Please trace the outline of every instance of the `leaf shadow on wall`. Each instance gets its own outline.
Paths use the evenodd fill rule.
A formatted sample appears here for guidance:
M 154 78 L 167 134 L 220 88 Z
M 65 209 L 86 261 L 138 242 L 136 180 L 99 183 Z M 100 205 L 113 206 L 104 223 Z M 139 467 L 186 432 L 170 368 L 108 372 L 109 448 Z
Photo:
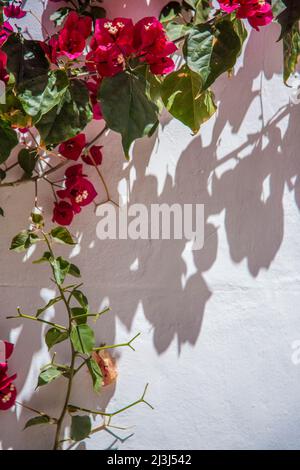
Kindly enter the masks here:
M 300 209 L 299 161 L 296 148 L 291 145 L 297 138 L 300 107 L 288 106 L 277 112 L 270 121 L 264 122 L 262 108 L 261 131 L 249 131 L 243 144 L 219 159 L 218 151 L 224 144 L 220 138 L 226 126 L 230 126 L 233 136 L 240 134 L 245 117 L 253 103 L 260 98 L 260 93 L 251 89 L 263 70 L 266 81 L 281 71 L 281 55 L 276 44 L 277 30 L 273 33 L 253 33 L 246 48 L 244 65 L 230 81 L 225 76 L 219 80 L 215 88 L 219 109 L 210 144 L 204 145 L 201 130 L 178 159 L 173 179 L 168 173 L 160 191 L 157 177 L 147 173 L 149 162 L 156 158 L 155 138 L 141 140 L 135 145 L 133 159 L 124 170 L 119 137 L 111 134 L 103 141 L 105 158 L 102 169 L 115 200 L 117 191 L 112 191 L 122 178 L 130 179 L 132 170 L 136 173 L 130 192 L 130 202 L 147 204 L 200 203 L 205 204 L 205 245 L 202 251 L 194 252 L 194 273 L 189 273 L 182 255 L 185 249 L 185 241 L 100 241 L 96 239 L 96 220 L 88 209 L 78 217 L 72 230 L 82 234 L 79 252 L 73 261 L 81 267 L 86 291 L 92 305 L 99 305 L 100 299 L 107 298 L 113 311 L 99 323 L 98 340 L 113 343 L 116 338 L 117 321 L 124 323 L 129 333 L 138 322 L 146 342 L 152 332 L 155 350 L 162 355 L 176 339 L 179 353 L 186 342 L 195 345 L 200 333 L 206 306 L 212 295 L 217 296 L 218 290 L 211 291 L 204 276 L 216 263 L 219 247 L 218 227 L 210 221 L 211 217 L 224 213 L 226 234 L 231 258 L 235 264 L 247 260 L 249 273 L 256 278 L 262 269 L 269 269 L 282 243 L 284 232 L 283 192 L 286 187 L 291 191 L 295 190 L 296 203 Z M 29 312 L 42 304 L 36 288 L 49 286 L 48 273 L 39 268 L 28 270 L 28 262 L 21 264 L 18 258 L 12 268 L 7 261 L 8 278 L 16 282 L 17 299 L 11 296 L 11 286 L 1 285 L 3 317 L 15 311 L 16 302 Z M 0 440 L 4 448 L 48 448 L 52 441 L 48 429 L 41 427 L 22 432 L 20 424 L 31 416 L 22 409 L 20 422 L 12 412 L 1 416 Z M 20 391 L 30 385 L 30 371 L 43 347 L 40 326 L 24 323 L 14 356 L 10 363 L 12 370 L 19 370 L 18 386 Z M 30 398 L 33 391 L 24 396 L 24 403 L 39 409 L 47 402 L 56 415 L 64 389 L 64 382 L 60 380 Z M 20 230 L 24 225 L 32 206 L 32 190 L 25 186 L 8 195 L 16 211 L 14 220 L 20 220 Z M 115 390 L 108 390 L 99 400 L 91 395 L 88 400 L 105 410 Z M 9 337 L 12 325 L 1 318 L 1 337 Z M 15 223 L 11 222 L 5 235 L 7 244 L 16 231 Z M 53 199 L 45 187 L 46 212 L 51 211 Z M 279 124 L 285 119 L 290 120 L 286 132 L 282 135 Z M 264 199 L 263 186 L 269 178 L 269 195 Z M 164 115 L 162 127 L 167 128 L 171 117 Z M 150 15 L 159 9 L 161 2 L 156 2 L 154 10 L 148 9 Z M 229 163 L 231 168 L 220 172 L 220 167 Z M 59 351 L 66 360 L 67 353 L 62 346 Z M 79 405 L 81 385 L 75 393 Z M 130 16 L 129 9 L 124 8 L 124 16 Z M 56 308 L 58 319 L 62 313 Z M 138 259 L 137 268 L 132 268 Z M 144 314 L 148 323 L 143 322 Z

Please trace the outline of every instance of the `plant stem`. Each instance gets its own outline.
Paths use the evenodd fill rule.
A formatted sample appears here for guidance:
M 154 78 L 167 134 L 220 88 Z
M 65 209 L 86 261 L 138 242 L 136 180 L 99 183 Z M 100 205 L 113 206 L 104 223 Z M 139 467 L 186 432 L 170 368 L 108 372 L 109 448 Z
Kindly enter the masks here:
M 19 315 L 6 317 L 6 319 L 16 319 L 23 318 L 28 319 L 34 321 L 40 322 L 51 326 L 64 331 L 68 331 L 68 328 L 65 327 L 61 325 L 32 316 L 19 313 Z
M 134 337 L 129 341 L 130 342 L 113 345 L 107 345 L 100 347 L 92 349 L 95 351 L 100 351 L 109 349 L 113 349 L 123 347 L 130 347 L 134 352 L 135 350 L 131 343 L 138 337 L 142 334 L 140 333 L 139 333 Z
M 55 281 L 58 289 L 60 293 L 62 299 L 64 303 L 68 314 L 69 326 L 68 330 L 69 334 L 69 339 L 71 351 L 71 362 L 69 367 L 68 384 L 65 398 L 63 408 L 59 417 L 57 421 L 56 428 L 55 438 L 54 443 L 53 450 L 58 450 L 60 446 L 62 428 L 65 417 L 68 410 L 69 401 L 71 394 L 75 369 L 76 352 L 75 351 L 70 337 L 72 325 L 72 314 L 70 306 L 68 301 L 66 298 L 63 288 Z M 47 235 L 43 233 L 46 243 L 51 254 L 52 258 L 55 258 L 51 245 Z M 51 266 L 55 280 L 56 279 L 54 269 L 52 265 Z
M 144 391 L 141 398 L 117 411 L 112 413 L 108 413 L 95 410 L 92 410 L 72 405 L 69 405 L 71 409 L 76 409 L 74 410 L 86 412 L 93 414 L 107 417 L 111 418 L 139 404 L 143 403 L 150 407 L 151 409 L 155 408 L 145 400 L 145 395 L 148 387 L 148 383 L 145 387 Z

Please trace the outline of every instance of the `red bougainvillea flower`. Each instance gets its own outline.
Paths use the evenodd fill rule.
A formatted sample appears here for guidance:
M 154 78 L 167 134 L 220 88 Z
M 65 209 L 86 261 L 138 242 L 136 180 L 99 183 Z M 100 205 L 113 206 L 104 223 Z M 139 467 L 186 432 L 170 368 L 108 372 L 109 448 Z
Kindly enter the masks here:
M 89 156 L 88 154 L 84 154 L 82 155 L 82 159 L 86 164 L 95 166 L 96 165 L 101 165 L 103 157 L 101 150 L 104 147 L 102 146 L 93 146 L 89 151 Z
M 87 83 L 87 87 L 89 91 L 93 110 L 93 117 L 95 120 L 99 120 L 103 119 L 103 115 L 102 113 L 101 106 L 98 100 L 98 91 L 101 81 L 89 80 Z
M 95 352 L 93 354 L 93 358 L 98 364 L 101 370 L 103 378 L 103 382 L 102 385 L 105 386 L 109 385 L 115 382 L 117 378 L 118 374 L 118 373 L 115 360 L 107 350 L 101 350 L 103 351 Z
M 66 226 L 71 224 L 73 220 L 74 216 L 74 212 L 72 207 L 68 202 L 64 201 L 59 201 L 61 202 L 55 202 L 54 206 L 52 222 L 60 224 L 58 225 Z
M 4 362 L 0 362 L 0 410 L 4 411 L 9 409 L 15 404 L 17 393 L 16 388 L 13 382 L 16 378 L 16 374 L 10 377 L 7 375 L 7 371 L 8 367 L 6 362 L 12 354 L 14 347 L 14 345 L 5 341 L 1 342 L 4 347 Z
M 74 213 L 79 213 L 82 207 L 86 206 L 93 202 L 97 195 L 97 193 L 92 183 L 87 179 L 85 177 L 82 172 L 82 165 L 78 164 L 71 167 L 66 170 L 65 174 L 66 178 L 65 183 L 66 189 L 58 191 L 57 192 L 58 197 L 65 199 L 69 199 L 73 209 Z
M 169 56 L 175 52 L 177 48 L 173 42 L 168 41 L 162 25 L 155 17 L 148 17 L 141 20 L 134 26 L 130 19 L 122 18 L 117 18 L 113 20 L 103 19 L 96 20 L 95 33 L 91 41 L 91 49 L 86 58 L 86 64 L 90 72 L 96 68 L 101 77 L 113 76 L 125 70 L 129 58 L 139 57 L 141 61 L 149 64 L 151 71 L 155 74 L 163 74 L 171 72 L 174 68 L 175 64 Z
M 101 76 L 113 76 L 125 70 L 126 64 L 126 60 L 133 51 L 133 44 L 134 28 L 132 20 L 124 18 L 117 18 L 113 20 L 103 19 L 96 20 L 95 28 L 95 32 L 90 45 L 92 50 L 87 56 L 87 67 L 90 69 L 95 66 Z
M 17 376 L 15 375 L 9 377 L 7 374 L 7 363 L 0 363 L 0 411 L 4 411 L 9 409 L 15 404 L 17 393 L 15 385 L 13 383 Z
M 117 45 L 119 49 L 119 52 L 126 56 L 130 55 L 133 51 L 133 39 L 134 27 L 133 23 L 131 19 L 123 18 L 115 18 L 114 20 L 102 19 L 96 20 L 95 29 L 95 33 L 91 41 L 91 49 L 96 50 L 99 46 L 103 46 L 109 48 L 114 45 Z
M 11 18 L 20 19 L 24 17 L 27 13 L 26 11 L 22 10 L 22 2 L 16 2 L 18 3 L 17 5 L 13 4 L 6 6 L 3 10 L 6 17 Z
M 134 44 L 137 54 L 146 62 L 150 65 L 151 72 L 155 74 L 163 74 L 171 72 L 175 67 L 174 61 L 167 56 L 172 55 L 177 49 L 176 45 L 172 42 L 168 41 L 162 25 L 155 17 L 146 17 L 141 20 L 135 25 L 134 40 Z
M 59 153 L 68 159 L 76 161 L 80 156 L 86 144 L 86 138 L 85 134 L 79 134 L 75 137 L 70 139 L 59 146 Z
M 240 6 L 240 1 L 238 0 L 219 0 L 220 6 L 222 10 L 228 13 L 230 13 L 239 8 Z
M 8 22 L 4 22 L 0 27 L 0 47 L 3 45 L 9 36 L 13 31 L 13 29 L 9 23 Z
M 81 55 L 86 45 L 86 40 L 91 33 L 92 23 L 92 19 L 87 16 L 79 16 L 75 11 L 71 11 L 68 16 L 64 26 L 57 36 L 52 37 L 49 44 L 51 48 L 51 58 L 55 63 L 55 58 L 61 55 L 66 55 L 70 59 L 75 59 Z
M 229 13 L 233 12 L 235 9 L 238 18 L 243 19 L 247 19 L 252 27 L 257 30 L 259 30 L 259 26 L 265 26 L 273 21 L 273 17 L 272 8 L 270 3 L 265 0 L 219 0 L 219 2 L 221 9 Z
M 247 18 L 251 26 L 258 31 L 260 26 L 265 26 L 272 22 L 273 18 L 272 8 L 270 4 L 264 0 L 253 1 L 245 0 L 241 1 L 241 5 L 237 12 L 237 18 Z
M 6 83 L 9 79 L 9 74 L 8 74 L 6 69 L 7 61 L 7 56 L 4 52 L 0 50 L 0 81 L 2 81 Z
M 89 70 L 93 71 L 95 65 L 101 77 L 108 77 L 113 76 L 125 70 L 126 66 L 126 59 L 125 57 L 117 45 L 108 46 L 98 46 L 96 50 L 88 53 L 86 59 L 86 64 Z

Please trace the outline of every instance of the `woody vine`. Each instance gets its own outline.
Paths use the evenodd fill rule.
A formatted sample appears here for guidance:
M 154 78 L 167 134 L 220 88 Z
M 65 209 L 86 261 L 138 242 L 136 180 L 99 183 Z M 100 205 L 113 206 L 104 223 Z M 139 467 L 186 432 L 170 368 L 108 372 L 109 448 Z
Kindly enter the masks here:
M 109 413 L 78 406 L 72 402 L 72 386 L 74 377 L 82 367 L 87 367 L 96 393 L 116 378 L 115 366 L 108 350 L 118 347 L 131 347 L 138 335 L 122 345 L 96 345 L 94 332 L 89 323 L 92 319 L 98 321 L 109 309 L 94 314 L 79 284 L 66 285 L 66 277 L 80 278 L 79 268 L 60 256 L 55 255 L 53 245 L 57 243 L 69 245 L 76 243 L 67 227 L 84 207 L 92 203 L 114 203 L 101 168 L 105 152 L 101 144 L 101 137 L 108 129 L 121 134 L 124 157 L 129 159 L 132 146 L 137 139 L 155 134 L 163 107 L 195 133 L 217 110 L 212 85 L 223 74 L 232 75 L 250 27 L 258 32 L 275 20 L 282 26 L 278 39 L 283 45 L 283 79 L 286 84 L 296 69 L 300 50 L 300 3 L 292 0 L 221 0 L 214 2 L 207 0 L 170 1 L 162 10 L 159 18 L 146 17 L 134 24 L 131 19 L 120 17 L 108 20 L 102 0 L 74 0 L 63 2 L 52 0 L 59 7 L 50 18 L 57 30 L 52 36 L 44 29 L 44 41 L 28 38 L 17 21 L 27 15 L 39 20 L 32 11 L 26 9 L 26 0 L 0 0 L 0 84 L 5 84 L 5 102 L 1 94 L 0 115 L 0 190 L 25 184 L 34 184 L 35 190 L 34 209 L 30 217 L 30 225 L 12 240 L 11 251 L 24 252 L 34 244 L 45 245 L 45 252 L 35 264 L 48 264 L 58 295 L 33 315 L 21 312 L 8 318 L 21 321 L 36 321 L 49 326 L 44 339 L 50 351 L 60 342 L 69 342 L 70 364 L 59 364 L 54 353 L 51 362 L 42 369 L 38 379 L 38 388 L 62 377 L 66 379 L 66 392 L 59 416 L 51 416 L 44 410 L 30 410 L 35 414 L 25 426 L 48 425 L 55 429 L 53 449 L 61 449 L 69 442 L 78 442 L 98 431 L 109 427 L 114 416 L 141 403 L 151 406 L 145 399 L 146 387 L 140 398 L 122 409 Z M 6 411 L 18 402 L 14 381 L 16 377 L 8 374 L 8 360 L 14 347 L 6 342 L 6 359 L 0 366 L 0 411 Z M 52 221 L 56 226 L 46 232 L 48 215 L 41 212 L 38 191 L 39 184 L 46 184 L 53 195 Z M 60 302 L 65 306 L 66 320 L 64 325 L 46 321 L 43 316 L 47 309 Z M 93 119 L 99 122 L 99 132 L 94 140 L 87 142 L 85 128 Z M 103 425 L 92 430 L 91 414 L 103 416 Z M 99 189 L 92 184 L 87 175 L 94 170 L 99 178 Z M 10 178 L 11 170 L 18 168 L 20 172 L 18 179 Z M 70 418 L 71 424 L 70 434 L 65 438 L 65 427 Z M 0 208 L 0 216 L 9 216 L 9 208 Z

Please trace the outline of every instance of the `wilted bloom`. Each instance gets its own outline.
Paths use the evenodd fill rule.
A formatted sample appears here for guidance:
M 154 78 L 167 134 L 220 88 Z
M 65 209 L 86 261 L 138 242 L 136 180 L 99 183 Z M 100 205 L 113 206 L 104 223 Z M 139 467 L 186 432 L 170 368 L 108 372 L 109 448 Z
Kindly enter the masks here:
M 107 386 L 116 381 L 118 374 L 117 368 L 115 360 L 107 350 L 101 350 L 103 351 L 94 352 L 92 357 L 96 361 L 100 368 L 102 373 L 103 379 L 103 386 Z

